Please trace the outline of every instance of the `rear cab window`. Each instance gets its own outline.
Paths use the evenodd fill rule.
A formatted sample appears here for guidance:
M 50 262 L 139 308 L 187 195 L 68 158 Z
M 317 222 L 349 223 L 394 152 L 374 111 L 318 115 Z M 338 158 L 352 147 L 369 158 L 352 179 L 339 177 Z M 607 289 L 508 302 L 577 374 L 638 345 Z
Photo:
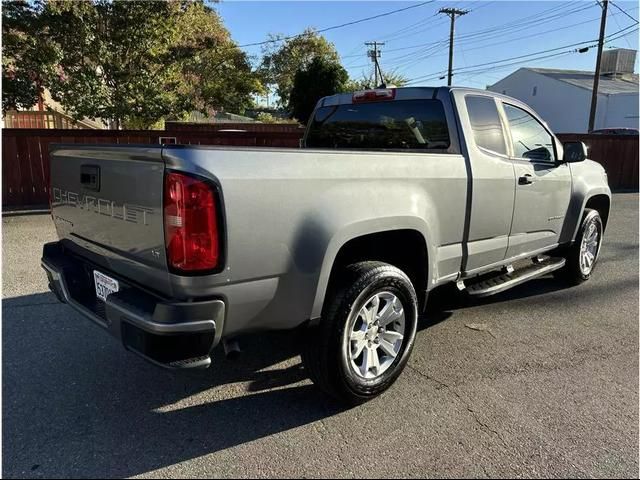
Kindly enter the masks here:
M 451 143 L 444 108 L 440 100 L 434 99 L 412 99 L 410 100 L 393 100 L 345 104 L 320 107 L 315 112 L 309 126 L 305 144 L 307 148 L 351 149 L 364 150 L 418 150 L 438 152 L 446 152 Z
M 494 153 L 505 155 L 507 154 L 506 146 L 502 124 L 494 98 L 489 96 L 471 95 L 466 95 L 465 101 L 473 133 L 474 141 L 477 146 Z

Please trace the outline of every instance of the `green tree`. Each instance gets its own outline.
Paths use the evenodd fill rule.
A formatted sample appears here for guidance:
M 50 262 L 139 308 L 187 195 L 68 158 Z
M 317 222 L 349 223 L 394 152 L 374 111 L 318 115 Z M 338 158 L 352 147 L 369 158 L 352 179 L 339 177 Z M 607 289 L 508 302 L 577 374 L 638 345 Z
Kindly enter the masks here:
M 98 0 L 78 2 L 71 0 L 52 0 L 44 4 L 42 14 L 48 42 L 55 47 L 56 75 L 49 77 L 48 86 L 52 95 L 72 116 L 108 119 L 114 127 L 124 126 L 148 128 L 164 118 L 178 118 L 193 110 L 205 112 L 226 109 L 243 109 L 251 103 L 252 94 L 260 92 L 262 87 L 245 54 L 236 47 L 217 13 L 201 0 L 176 0 L 160 2 L 132 2 L 121 0 Z
M 218 14 L 203 3 L 199 1 L 190 3 L 188 8 L 178 19 L 177 27 L 180 37 L 176 51 L 182 62 L 182 77 L 196 109 L 208 114 L 216 110 L 229 110 L 242 114 L 245 109 L 254 105 L 253 96 L 257 94 L 264 94 L 265 90 L 257 73 L 253 71 L 248 56 L 233 43 Z
M 288 118 L 283 118 L 277 117 L 272 114 L 268 112 L 259 112 L 256 116 L 256 121 L 267 124 L 298 124 L 297 120 Z
M 363 73 L 361 77 L 357 79 L 350 79 L 345 86 L 345 92 L 350 92 L 374 88 L 376 87 L 373 73 L 367 74 L 369 75 Z M 394 70 L 383 72 L 384 80 L 387 85 L 393 85 L 397 87 L 402 87 L 408 83 L 408 78 Z M 378 83 L 382 83 L 380 79 Z
M 329 61 L 316 56 L 307 67 L 301 69 L 296 72 L 293 85 L 290 96 L 289 103 L 292 115 L 301 122 L 306 124 L 318 100 L 322 97 L 335 94 L 344 91 L 345 84 L 348 80 L 348 72 L 338 63 Z
M 307 29 L 303 34 L 281 42 L 274 41 L 282 37 L 275 35 L 271 35 L 269 40 L 275 40 L 266 45 L 263 50 L 263 58 L 259 70 L 266 85 L 274 88 L 279 98 L 278 102 L 281 107 L 290 108 L 288 103 L 293 85 L 296 72 L 309 66 L 314 58 L 320 58 L 329 62 L 339 64 L 339 56 L 334 45 L 313 29 Z
M 2 107 L 3 115 L 8 110 L 29 108 L 36 104 L 41 93 L 47 77 L 53 74 L 52 50 L 50 45 L 43 40 L 42 31 L 43 26 L 40 17 L 40 5 L 34 2 L 22 1 L 2 2 Z

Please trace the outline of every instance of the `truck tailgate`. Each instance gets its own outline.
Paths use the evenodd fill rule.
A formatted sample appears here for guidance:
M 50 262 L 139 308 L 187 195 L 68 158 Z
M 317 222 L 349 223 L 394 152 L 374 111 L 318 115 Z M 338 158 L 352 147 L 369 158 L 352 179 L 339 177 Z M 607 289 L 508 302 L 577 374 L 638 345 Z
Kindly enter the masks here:
M 166 260 L 162 209 L 164 165 L 160 147 L 130 146 L 79 145 L 55 145 L 51 152 L 51 177 L 52 215 L 58 234 L 64 245 L 100 265 L 108 271 L 113 270 L 130 280 L 144 285 L 160 292 L 169 293 L 170 288 Z

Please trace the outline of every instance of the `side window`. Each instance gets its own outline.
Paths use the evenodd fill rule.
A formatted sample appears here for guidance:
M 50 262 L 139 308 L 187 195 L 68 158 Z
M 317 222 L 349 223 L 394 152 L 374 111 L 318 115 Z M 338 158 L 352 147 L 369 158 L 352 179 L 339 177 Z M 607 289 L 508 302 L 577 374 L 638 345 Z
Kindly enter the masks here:
M 494 152 L 501 154 L 506 155 L 506 147 L 501 122 L 498 113 L 495 101 L 492 97 L 469 95 L 465 97 L 465 102 L 470 119 L 476 145 Z
M 539 161 L 547 161 L 551 162 L 555 161 L 555 157 L 552 137 L 539 122 L 531 115 L 527 112 L 517 107 L 507 104 L 503 104 L 508 121 L 513 143 L 514 155 L 516 157 Z

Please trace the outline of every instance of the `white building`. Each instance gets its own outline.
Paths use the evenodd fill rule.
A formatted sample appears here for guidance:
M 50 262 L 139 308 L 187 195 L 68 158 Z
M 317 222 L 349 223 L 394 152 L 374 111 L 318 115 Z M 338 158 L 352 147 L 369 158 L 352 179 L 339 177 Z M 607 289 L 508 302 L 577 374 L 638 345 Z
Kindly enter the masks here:
M 584 71 L 538 68 L 521 68 L 488 88 L 492 91 L 505 94 L 518 99 L 530 105 L 549 125 L 555 133 L 587 133 L 594 76 L 593 72 Z M 594 129 L 618 127 L 638 128 L 639 120 L 639 84 L 638 75 L 633 73 L 636 50 L 617 49 L 603 52 L 602 69 L 598 92 L 598 99 Z

